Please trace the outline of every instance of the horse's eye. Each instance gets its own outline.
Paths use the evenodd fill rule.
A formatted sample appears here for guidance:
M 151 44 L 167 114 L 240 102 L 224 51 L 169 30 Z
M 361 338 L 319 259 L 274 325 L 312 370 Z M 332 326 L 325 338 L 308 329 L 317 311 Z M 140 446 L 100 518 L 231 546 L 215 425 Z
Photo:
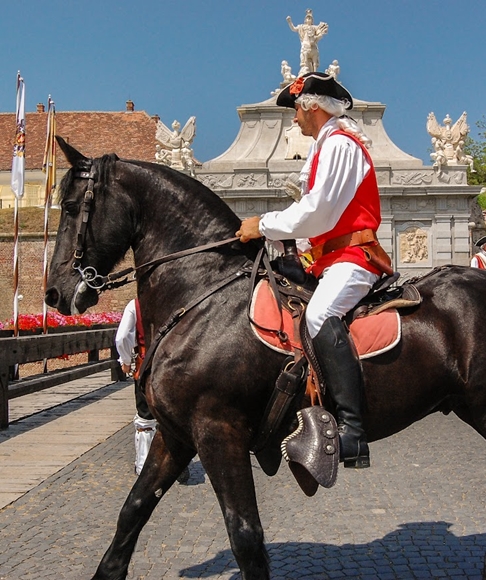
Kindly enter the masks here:
M 73 216 L 77 215 L 79 212 L 79 206 L 76 202 L 70 201 L 72 202 L 66 202 L 62 204 L 63 211 L 67 214 Z

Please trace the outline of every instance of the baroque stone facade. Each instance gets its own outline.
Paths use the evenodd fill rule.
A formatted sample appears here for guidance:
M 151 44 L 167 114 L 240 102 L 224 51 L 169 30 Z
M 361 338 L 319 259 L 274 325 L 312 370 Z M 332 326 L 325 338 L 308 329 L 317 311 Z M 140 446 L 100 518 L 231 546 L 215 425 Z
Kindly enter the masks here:
M 380 192 L 382 209 L 382 222 L 378 235 L 383 246 L 392 257 L 393 267 L 407 277 L 421 274 L 433 267 L 446 264 L 469 265 L 475 231 L 483 226 L 472 217 L 473 200 L 479 194 L 480 188 L 467 186 L 467 165 L 444 166 L 441 172 L 400 150 L 388 137 L 383 124 L 384 104 L 355 100 L 352 114 L 373 142 L 370 152 L 375 165 Z M 310 143 L 310 138 L 299 135 L 300 131 L 293 123 L 293 111 L 276 106 L 277 90 L 270 99 L 255 104 L 243 105 L 237 109 L 242 126 L 235 140 L 228 150 L 218 157 L 203 164 L 196 172 L 198 179 L 214 191 L 242 218 L 287 207 L 293 201 L 286 192 L 285 184 L 292 175 L 298 174 L 304 163 Z

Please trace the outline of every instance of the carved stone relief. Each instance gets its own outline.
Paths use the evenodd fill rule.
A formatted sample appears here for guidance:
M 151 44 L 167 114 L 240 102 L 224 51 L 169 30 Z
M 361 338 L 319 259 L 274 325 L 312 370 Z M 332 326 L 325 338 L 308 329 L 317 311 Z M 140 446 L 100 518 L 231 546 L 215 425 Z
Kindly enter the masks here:
M 213 190 L 220 189 L 230 189 L 233 187 L 234 175 L 232 174 L 219 175 L 211 174 L 198 174 L 198 180 L 202 183 L 207 187 Z
M 251 200 L 245 199 L 243 200 L 236 200 L 229 203 L 230 206 L 233 210 L 238 215 L 242 217 L 254 215 L 259 215 L 268 211 L 267 204 L 265 200 Z
M 433 179 L 433 174 L 429 172 L 419 172 L 414 171 L 410 172 L 402 172 L 398 173 L 394 172 L 392 176 L 391 183 L 395 185 L 412 185 L 417 186 L 425 184 L 428 185 L 432 183 Z
M 269 175 L 269 177 L 267 185 L 269 189 L 278 189 L 282 188 L 283 189 L 288 176 L 288 174 L 282 174 L 278 175 Z
M 403 264 L 418 264 L 428 262 L 429 258 L 429 244 L 427 231 L 417 226 L 410 226 L 398 234 L 399 246 L 399 261 Z
M 378 185 L 384 186 L 389 185 L 390 181 L 390 175 L 388 171 L 377 171 L 376 173 L 377 181 Z
M 436 204 L 434 199 L 418 199 L 416 203 L 416 206 L 419 211 L 435 211 Z
M 400 211 L 404 212 L 409 210 L 409 204 L 408 200 L 402 200 L 398 199 L 396 200 L 392 200 L 392 211 L 396 211 L 400 212 Z
M 235 186 L 239 188 L 264 188 L 266 185 L 266 174 L 259 174 L 249 173 L 247 174 L 237 174 L 235 177 L 236 181 Z

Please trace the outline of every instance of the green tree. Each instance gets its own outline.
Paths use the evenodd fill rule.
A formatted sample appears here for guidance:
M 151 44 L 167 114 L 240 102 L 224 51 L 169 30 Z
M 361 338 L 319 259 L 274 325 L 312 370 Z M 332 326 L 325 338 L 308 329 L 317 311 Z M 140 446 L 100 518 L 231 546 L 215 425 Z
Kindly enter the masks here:
M 479 140 L 474 140 L 469 135 L 466 139 L 465 148 L 465 152 L 474 158 L 474 168 L 476 172 L 472 172 L 468 168 L 468 183 L 471 185 L 486 185 L 486 118 L 484 115 L 476 124 L 479 130 Z M 478 199 L 478 202 L 483 209 L 486 209 L 486 194 L 481 194 Z

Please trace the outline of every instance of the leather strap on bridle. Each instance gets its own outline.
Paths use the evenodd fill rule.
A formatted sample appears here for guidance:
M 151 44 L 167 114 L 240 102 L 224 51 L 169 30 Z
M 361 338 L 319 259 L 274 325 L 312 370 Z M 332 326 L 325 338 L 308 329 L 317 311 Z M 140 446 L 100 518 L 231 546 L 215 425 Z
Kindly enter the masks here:
M 88 179 L 88 185 L 84 195 L 82 210 L 82 220 L 80 228 L 77 235 L 77 243 L 74 255 L 75 260 L 72 267 L 76 268 L 80 266 L 80 260 L 82 259 L 84 252 L 84 245 L 88 223 L 91 206 L 94 196 L 94 187 L 95 171 L 93 165 L 89 172 L 80 172 L 78 175 L 83 178 Z

